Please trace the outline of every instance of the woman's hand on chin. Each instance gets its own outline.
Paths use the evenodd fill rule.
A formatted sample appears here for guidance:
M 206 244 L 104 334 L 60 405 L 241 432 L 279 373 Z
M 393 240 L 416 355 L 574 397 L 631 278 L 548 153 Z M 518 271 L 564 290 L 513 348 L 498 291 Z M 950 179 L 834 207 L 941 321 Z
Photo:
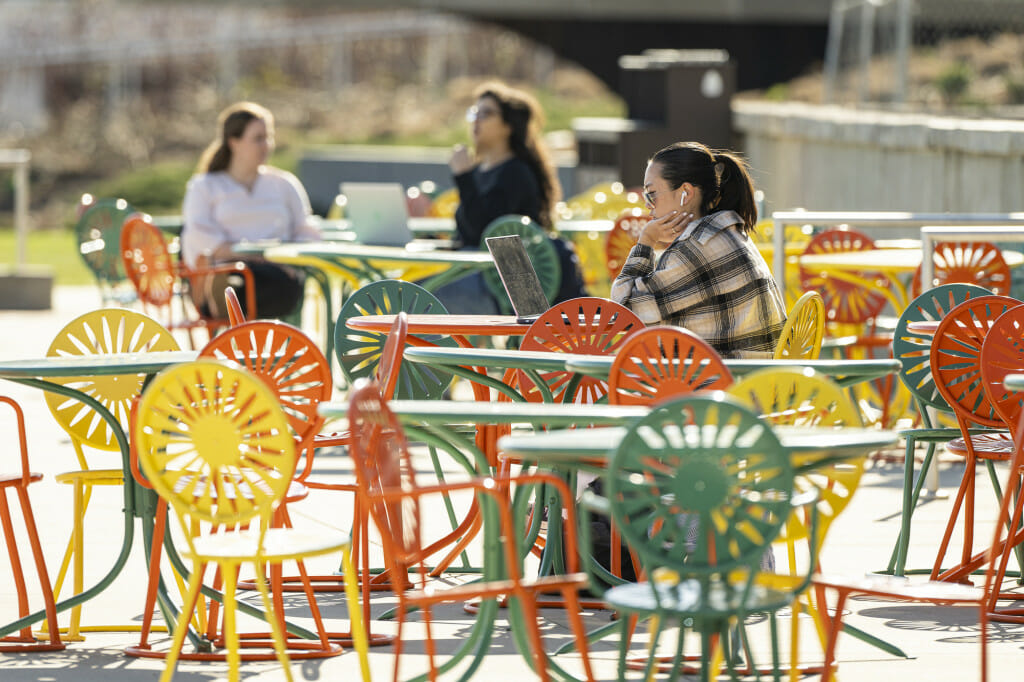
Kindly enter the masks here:
M 654 218 L 647 223 L 640 233 L 638 243 L 655 248 L 672 243 L 693 219 L 693 214 L 676 210 L 658 218 Z

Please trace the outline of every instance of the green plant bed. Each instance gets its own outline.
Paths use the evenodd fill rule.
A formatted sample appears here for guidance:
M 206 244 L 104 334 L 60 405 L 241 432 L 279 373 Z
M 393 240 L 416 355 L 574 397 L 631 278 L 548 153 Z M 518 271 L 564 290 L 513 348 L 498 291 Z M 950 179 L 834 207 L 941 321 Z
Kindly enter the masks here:
M 72 232 L 67 230 L 36 230 L 28 233 L 26 261 L 29 265 L 47 265 L 53 268 L 54 285 L 85 285 L 94 283 L 95 279 L 82 260 L 77 250 L 77 243 Z M 17 246 L 14 229 L 0 229 L 0 264 L 14 266 Z
M 195 162 L 167 162 L 131 170 L 96 183 L 89 191 L 97 198 L 112 197 L 123 198 L 131 205 L 143 211 L 155 214 L 180 212 L 186 184 L 193 172 Z

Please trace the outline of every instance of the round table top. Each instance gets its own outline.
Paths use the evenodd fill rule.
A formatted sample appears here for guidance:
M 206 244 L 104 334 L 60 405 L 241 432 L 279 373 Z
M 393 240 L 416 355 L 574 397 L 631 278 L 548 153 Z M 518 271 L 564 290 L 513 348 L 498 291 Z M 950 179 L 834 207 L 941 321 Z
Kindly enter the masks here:
M 826 359 L 780 360 L 769 358 L 762 359 L 729 359 L 723 360 L 732 374 L 740 376 L 763 369 L 795 368 L 800 369 L 808 368 L 830 377 L 865 377 L 872 378 L 898 372 L 901 366 L 898 360 L 891 358 L 885 358 L 854 360 Z M 610 373 L 615 356 L 589 355 L 574 355 L 566 359 L 565 368 L 570 371 L 606 379 Z
M 409 333 L 414 334 L 464 335 L 471 336 L 515 336 L 525 334 L 530 327 L 531 323 L 520 323 L 515 316 L 495 315 L 452 314 L 408 314 Z M 346 319 L 346 326 L 355 330 L 379 332 L 389 332 L 394 322 L 396 314 L 356 316 Z
M 50 377 L 74 377 L 100 375 L 143 374 L 152 374 L 172 365 L 197 360 L 198 351 L 157 351 L 155 352 L 99 354 L 0 361 L 0 377 L 11 379 Z
M 799 257 L 800 265 L 806 267 L 821 267 L 836 270 L 880 270 L 892 272 L 912 272 L 922 265 L 923 256 L 921 251 L 913 248 L 878 248 L 856 251 L 847 251 L 827 253 L 806 254 Z M 1014 268 L 1024 264 L 1024 254 L 1018 251 L 1003 250 L 1002 255 L 1008 267 Z
M 650 408 L 646 406 L 618 406 L 603 404 L 563 404 L 520 402 L 509 402 L 497 403 L 476 401 L 392 400 L 388 402 L 388 408 L 405 422 L 419 422 L 431 424 L 471 423 L 521 423 L 570 425 L 575 424 L 624 424 L 649 414 Z M 347 416 L 348 404 L 345 400 L 319 404 L 318 411 L 321 415 L 330 418 Z
M 547 464 L 576 464 L 581 462 L 596 463 L 605 462 L 627 432 L 626 426 L 610 426 L 598 429 L 560 429 L 540 433 L 505 436 L 499 440 L 499 449 L 506 454 Z M 838 429 L 809 427 L 790 427 L 781 426 L 772 428 L 784 447 L 801 459 L 818 457 L 830 459 L 842 459 L 864 455 L 869 452 L 895 445 L 900 440 L 896 431 L 846 427 Z
M 417 240 L 405 246 L 381 246 L 335 241 L 287 242 L 241 242 L 233 246 L 234 252 L 242 254 L 258 254 L 270 260 L 308 257 L 335 260 L 355 259 L 360 260 L 384 260 L 421 263 L 464 264 L 483 266 L 493 263 L 493 259 L 487 251 L 466 251 L 432 248 L 427 241 Z
M 410 347 L 405 348 L 404 355 L 406 360 L 427 364 L 453 366 L 481 366 L 493 368 L 524 368 L 553 372 L 566 371 L 567 357 L 576 357 L 569 353 L 550 351 L 527 351 L 516 349 L 475 348 L 453 347 Z
M 799 257 L 799 264 L 804 267 L 820 267 L 839 270 L 881 270 L 907 272 L 913 272 L 921 265 L 922 255 L 919 250 L 907 249 L 870 249 L 858 251 L 848 251 L 814 254 L 806 254 Z

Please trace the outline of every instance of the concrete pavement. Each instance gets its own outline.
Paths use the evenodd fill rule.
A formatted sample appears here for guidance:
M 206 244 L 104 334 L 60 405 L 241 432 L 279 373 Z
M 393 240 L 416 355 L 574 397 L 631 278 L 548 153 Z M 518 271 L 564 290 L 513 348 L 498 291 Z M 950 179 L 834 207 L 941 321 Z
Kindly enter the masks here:
M 978 680 L 980 648 L 976 612 L 970 609 L 858 599 L 849 601 L 846 621 L 905 650 L 913 659 L 899 659 L 850 637 L 840 638 L 839 677 L 846 682 L 874 682 L 899 676 L 909 679 Z M 859 575 L 885 567 L 897 530 L 903 464 L 879 461 L 867 472 L 847 511 L 834 524 L 821 557 L 827 572 Z M 27 412 L 32 469 L 44 472 L 46 479 L 32 488 L 33 504 L 40 524 L 50 572 L 55 575 L 70 527 L 71 490 L 54 482 L 54 474 L 77 467 L 69 440 L 55 425 L 37 389 L 0 381 L 0 392 L 17 398 Z M 88 633 L 85 641 L 70 643 L 65 652 L 0 655 L 0 682 L 43 680 L 86 682 L 151 679 L 163 669 L 163 661 L 125 657 L 123 649 L 139 640 L 134 633 Z M 54 334 L 75 315 L 100 305 L 95 288 L 57 288 L 52 311 L 0 311 L 0 359 L 42 355 Z M 109 589 L 85 606 L 83 623 L 140 622 L 146 577 L 139 533 L 125 570 Z M 105 572 L 121 544 L 121 492 L 113 488 L 97 491 L 87 517 L 86 584 L 93 582 Z M 491 649 L 476 675 L 482 679 L 507 680 L 531 679 L 532 673 L 517 652 L 504 613 L 499 613 Z M 292 513 L 296 525 L 351 529 L 350 503 L 344 496 L 316 490 Z M 991 678 L 1014 678 L 1024 655 L 1024 625 L 991 624 L 989 658 Z M 939 499 L 922 504 L 915 517 L 910 566 L 925 566 L 943 528 L 950 501 Z M 350 650 L 339 657 L 291 663 L 295 680 L 354 680 L 359 666 Z M 438 608 L 434 625 L 440 651 L 450 651 L 468 636 L 474 621 L 459 604 Z M 420 619 L 412 615 L 403 663 L 403 679 L 425 670 Z M 176 680 L 216 680 L 226 676 L 225 664 L 181 662 Z M 979 474 L 979 536 L 990 537 L 995 510 L 986 476 Z M 345 601 L 337 594 L 324 594 L 319 601 L 332 630 L 349 629 Z M 551 649 L 571 637 L 564 614 L 545 609 L 543 628 Z M 0 622 L 14 618 L 16 603 L 8 564 L 0 561 Z M 609 641 L 595 644 L 592 659 L 600 679 L 615 678 L 615 645 Z M 275 661 L 244 664 L 244 680 L 279 680 L 284 678 Z M 371 664 L 375 679 L 390 679 L 393 660 L 390 646 L 371 648 Z M 322 465 L 323 475 L 345 481 L 353 472 L 341 452 L 325 455 Z M 942 457 L 940 470 L 943 489 L 954 490 L 964 470 L 956 458 Z M 288 617 L 308 626 L 308 611 L 299 595 L 287 595 Z M 372 600 L 372 613 L 380 615 L 395 603 L 389 592 L 376 592 Z M 577 675 L 581 669 L 577 657 L 566 654 L 555 659 Z M 312 562 L 311 571 L 330 572 L 336 565 L 336 557 Z M 588 626 L 609 622 L 608 611 L 587 612 Z M 805 637 L 806 660 L 821 660 L 811 637 Z M 394 622 L 374 620 L 374 632 L 394 632 Z M 754 624 L 754 639 L 762 640 L 763 624 Z M 801 630 L 810 635 L 810 622 L 801 616 Z M 12 468 L 10 449 L 1 471 Z M 449 578 L 453 583 L 471 579 L 466 575 Z M 451 475 L 459 476 L 457 465 L 451 464 Z M 104 466 L 101 454 L 93 466 Z M 10 425 L 5 414 L 0 425 Z

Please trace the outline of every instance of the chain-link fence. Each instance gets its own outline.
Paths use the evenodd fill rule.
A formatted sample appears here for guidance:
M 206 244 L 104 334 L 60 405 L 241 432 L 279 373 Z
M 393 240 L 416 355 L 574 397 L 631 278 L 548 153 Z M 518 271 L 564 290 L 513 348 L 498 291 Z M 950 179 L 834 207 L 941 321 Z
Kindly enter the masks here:
M 825 68 L 824 102 L 835 103 L 954 107 L 982 107 L 1016 115 L 1015 108 L 1024 103 L 1024 0 L 834 0 L 831 10 Z

